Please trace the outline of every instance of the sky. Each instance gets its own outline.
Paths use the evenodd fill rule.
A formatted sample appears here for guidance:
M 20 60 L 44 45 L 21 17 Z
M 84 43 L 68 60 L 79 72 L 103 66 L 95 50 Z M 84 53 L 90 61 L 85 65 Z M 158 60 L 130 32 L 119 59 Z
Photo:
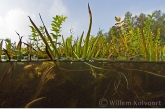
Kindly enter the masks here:
M 92 13 L 93 20 L 92 24 L 91 35 L 96 35 L 99 30 L 99 29 L 104 31 L 102 32 L 108 32 L 109 28 L 113 26 L 115 24 L 115 20 L 114 18 L 115 16 L 123 18 L 126 12 L 129 11 L 134 15 L 138 15 L 141 13 L 150 14 L 156 10 L 161 10 L 164 14 L 165 12 L 165 0 L 0 0 L 0 39 L 4 39 L 7 38 L 11 39 L 12 42 L 18 42 L 19 38 L 15 31 L 16 31 L 21 35 L 19 36 L 23 36 L 23 40 L 24 42 L 28 41 L 28 36 L 31 35 L 31 30 L 29 27 L 31 24 L 28 18 L 29 15 L 31 18 L 37 26 L 42 26 L 42 23 L 40 19 L 39 14 L 40 13 L 45 24 L 47 29 L 51 32 L 51 25 L 52 17 L 54 17 L 57 15 L 62 15 L 67 16 L 66 20 L 63 24 L 61 33 L 65 38 L 70 36 L 70 29 L 72 29 L 73 33 L 73 39 L 75 39 L 81 35 L 83 31 L 85 32 L 84 36 L 85 38 L 88 28 L 89 22 L 88 7 L 88 3 L 89 3 Z

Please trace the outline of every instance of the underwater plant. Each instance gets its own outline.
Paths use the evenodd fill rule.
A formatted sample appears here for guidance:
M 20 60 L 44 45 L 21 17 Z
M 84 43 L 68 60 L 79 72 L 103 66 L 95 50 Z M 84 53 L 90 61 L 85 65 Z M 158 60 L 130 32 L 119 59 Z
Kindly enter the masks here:
M 24 108 L 28 108 L 33 104 L 36 102 L 46 98 L 47 97 L 41 97 L 39 98 L 38 98 L 26 104 Z
M 33 98 L 35 101 L 36 98 L 40 93 L 46 83 L 50 80 L 55 78 L 56 74 L 55 73 L 55 68 L 57 71 L 58 67 L 59 66 L 55 66 L 58 65 L 53 62 L 43 62 L 41 66 L 36 67 L 35 69 L 38 74 L 41 73 L 42 77 L 41 75 L 41 79 L 39 85 L 38 85 L 36 93 Z

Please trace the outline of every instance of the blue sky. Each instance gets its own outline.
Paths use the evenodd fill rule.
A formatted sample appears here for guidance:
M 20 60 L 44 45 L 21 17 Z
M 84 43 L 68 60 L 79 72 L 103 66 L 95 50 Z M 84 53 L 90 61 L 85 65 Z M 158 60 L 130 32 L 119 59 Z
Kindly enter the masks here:
M 28 36 L 32 33 L 29 31 L 31 31 L 28 25 L 31 25 L 27 16 L 30 16 L 35 23 L 39 26 L 42 25 L 42 24 L 39 18 L 39 13 L 41 14 L 45 24 L 46 24 L 47 29 L 49 29 L 50 31 L 52 18 L 56 15 L 64 15 L 68 17 L 64 23 L 63 24 L 61 34 L 63 34 L 65 38 L 69 36 L 70 36 L 70 30 L 72 27 L 74 35 L 73 33 L 73 35 L 75 39 L 76 39 L 78 35 L 79 37 L 84 30 L 85 34 L 85 36 L 88 29 L 89 20 L 87 4 L 89 3 L 90 5 L 93 17 L 93 21 L 91 33 L 92 35 L 96 35 L 100 27 L 100 29 L 104 32 L 108 32 L 109 28 L 115 24 L 114 16 L 115 18 L 115 16 L 123 18 L 126 12 L 129 11 L 134 15 L 138 15 L 141 13 L 150 14 L 154 11 L 156 10 L 160 10 L 165 13 L 165 1 L 163 0 L 0 0 L 0 39 L 9 38 L 14 42 L 14 41 L 18 41 L 19 38 L 15 32 L 16 31 L 22 36 L 24 36 L 23 41 L 27 42 Z

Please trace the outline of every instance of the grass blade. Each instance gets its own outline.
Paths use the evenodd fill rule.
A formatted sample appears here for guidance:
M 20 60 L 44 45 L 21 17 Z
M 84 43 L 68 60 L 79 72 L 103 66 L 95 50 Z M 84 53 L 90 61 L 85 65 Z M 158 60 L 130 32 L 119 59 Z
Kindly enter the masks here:
M 90 20 L 89 26 L 87 34 L 85 41 L 84 47 L 83 50 L 83 58 L 86 59 L 86 57 L 88 45 L 90 34 L 91 29 L 92 25 L 92 15 L 89 4 L 88 2 L 88 8 Z
M 81 48 L 82 40 L 84 34 L 84 30 L 80 38 L 77 48 L 77 56 L 80 57 L 80 54 L 81 50 L 80 52 Z
M 94 54 L 94 50 L 96 50 L 96 45 L 97 45 L 99 40 L 101 36 L 102 35 L 99 35 L 94 43 L 91 51 L 89 52 L 88 57 L 89 58 L 91 58 L 92 54 Z
M 17 45 L 17 50 L 21 50 L 22 41 L 22 37 L 24 36 L 20 36 L 19 33 L 18 33 L 15 31 L 19 37 L 19 41 Z
M 46 35 L 47 35 L 50 42 L 52 46 L 55 51 L 56 54 L 58 58 L 60 58 L 60 54 L 58 52 L 56 47 L 53 42 L 51 37 L 48 32 L 45 26 L 40 14 L 39 15 L 45 29 Z
M 31 23 L 34 27 L 43 41 L 45 45 L 48 45 L 47 41 L 46 40 L 40 31 L 34 23 L 30 17 L 31 16 L 28 16 Z M 48 49 L 51 54 L 51 55 L 54 59 L 54 57 L 53 53 L 49 46 L 47 46 Z
M 62 34 L 62 39 L 65 51 L 66 58 L 67 56 L 68 58 L 68 50 L 67 45 L 67 41 L 66 39 L 66 43 Z
M 145 38 L 143 31 L 142 24 L 141 27 L 141 32 L 142 36 L 143 44 L 145 51 L 145 60 L 148 60 L 149 58 L 149 56 L 146 43 Z

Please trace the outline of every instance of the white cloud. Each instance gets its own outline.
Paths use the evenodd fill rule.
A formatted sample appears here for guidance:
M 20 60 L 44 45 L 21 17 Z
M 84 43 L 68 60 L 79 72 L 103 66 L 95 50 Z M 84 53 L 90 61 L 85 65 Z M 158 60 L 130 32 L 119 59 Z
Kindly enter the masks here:
M 37 7 L 37 10 L 41 10 L 39 11 L 33 11 L 34 7 L 29 5 L 29 6 L 28 10 L 26 7 L 25 9 L 14 5 L 15 6 L 10 7 L 6 4 L 8 7 L 8 9 L 5 9 L 5 14 L 0 14 L 0 39 L 10 38 L 12 41 L 13 43 L 14 41 L 18 42 L 19 38 L 15 32 L 16 30 L 21 36 L 25 36 L 23 37 L 23 41 L 25 41 L 28 39 L 28 35 L 32 34 L 31 33 L 31 29 L 27 26 L 31 25 L 31 24 L 27 16 L 30 16 L 37 26 L 41 26 L 42 24 L 38 15 L 38 12 L 42 11 L 41 12 L 41 14 L 43 18 L 45 24 L 48 25 L 47 27 L 50 32 L 50 25 L 52 18 L 53 17 L 56 15 L 63 15 L 68 17 L 64 23 L 63 22 L 61 34 L 63 34 L 65 38 L 70 36 L 70 29 L 73 28 L 74 37 L 77 37 L 77 35 L 81 35 L 82 31 L 80 29 L 80 23 L 75 18 L 69 17 L 69 11 L 67 7 L 63 4 L 62 0 L 53 0 L 50 6 L 45 7 L 43 6 L 43 2 L 39 3 L 39 7 Z M 22 2 L 21 6 L 26 4 L 24 4 Z
M 64 37 L 65 38 L 70 36 L 70 29 L 73 29 L 73 36 L 76 37 L 81 34 L 79 28 L 80 28 L 79 23 L 78 21 L 70 16 L 69 9 L 63 4 L 62 0 L 54 0 L 49 10 L 48 11 L 50 16 L 53 17 L 56 15 L 62 15 L 67 16 L 67 18 L 65 22 L 63 22 L 62 26 L 61 33 Z M 51 28 L 50 26 L 49 29 Z M 59 40 L 61 40 L 60 38 Z
M 24 29 L 25 27 L 29 25 L 28 18 L 27 16 L 30 15 L 28 13 L 23 11 L 23 10 L 16 8 L 17 9 L 13 9 L 8 12 L 5 17 L 7 27 L 8 27 L 9 32 L 11 32 L 15 30 L 19 32 L 19 31 L 23 34 L 27 34 L 28 33 L 26 29 Z
M 142 13 L 147 14 L 145 15 L 150 14 L 151 14 L 156 10 L 162 10 L 160 11 L 164 12 L 164 5 L 157 7 L 149 8 L 148 10 L 146 7 L 146 9 L 143 7 L 139 5 L 135 5 L 137 6 L 131 6 L 129 9 L 132 14 L 132 16 L 139 15 Z
M 4 37 L 4 33 L 6 28 L 5 21 L 5 19 L 4 18 L 0 16 L 0 38 Z
M 0 38 L 4 39 L 6 38 L 10 38 L 12 41 L 13 43 L 14 41 L 18 42 L 18 38 L 19 39 L 16 33 L 14 32 L 17 31 L 21 36 L 25 36 L 24 37 L 23 39 L 26 40 L 28 35 L 30 34 L 30 28 L 27 26 L 30 25 L 30 20 L 29 22 L 27 15 L 28 17 L 29 13 L 22 10 L 18 8 L 14 8 L 14 9 L 9 10 L 4 17 L 0 16 Z M 33 15 L 30 16 L 33 18 L 35 18 L 35 16 Z
M 61 0 L 54 0 L 53 4 L 52 5 L 49 10 L 49 14 L 52 16 L 59 15 L 65 15 L 65 16 L 69 15 L 69 12 L 67 8 L 63 3 Z

